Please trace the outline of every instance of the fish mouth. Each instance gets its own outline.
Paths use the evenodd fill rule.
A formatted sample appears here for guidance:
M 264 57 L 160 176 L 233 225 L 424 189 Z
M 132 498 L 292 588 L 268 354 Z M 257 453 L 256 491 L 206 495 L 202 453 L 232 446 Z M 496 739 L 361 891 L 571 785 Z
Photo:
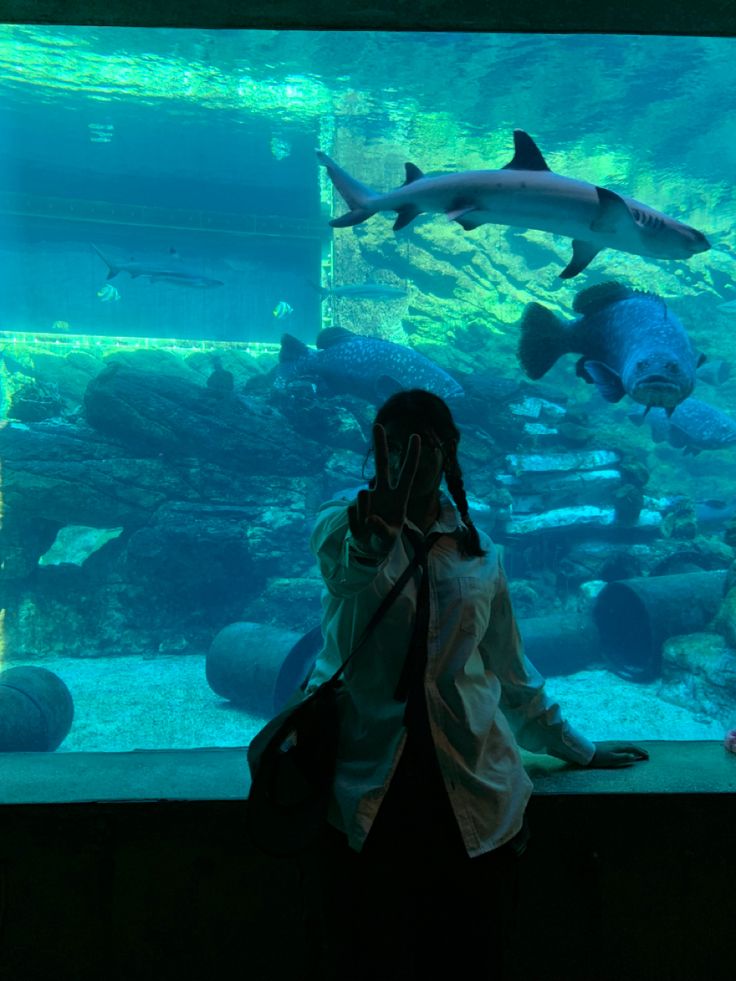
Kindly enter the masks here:
M 653 407 L 674 408 L 683 400 L 683 392 L 679 386 L 661 376 L 653 376 L 639 382 L 632 392 L 632 398 L 639 403 Z

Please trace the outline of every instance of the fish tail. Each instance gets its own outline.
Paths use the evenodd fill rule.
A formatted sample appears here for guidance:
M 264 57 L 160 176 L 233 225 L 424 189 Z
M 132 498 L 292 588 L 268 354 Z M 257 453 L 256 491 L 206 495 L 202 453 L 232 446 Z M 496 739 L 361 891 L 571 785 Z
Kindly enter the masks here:
M 370 188 L 357 180 L 336 164 L 331 158 L 321 151 L 317 151 L 317 156 L 319 160 L 326 168 L 331 181 L 350 209 L 346 214 L 330 220 L 329 224 L 333 227 L 347 227 L 360 224 L 377 212 L 376 203 L 381 196 Z
M 95 251 L 108 267 L 109 270 L 107 278 L 108 280 L 114 278 L 120 272 L 120 268 L 114 265 L 101 251 L 94 243 L 90 243 Z
M 521 323 L 521 335 L 518 347 L 518 358 L 528 377 L 534 380 L 539 379 L 549 371 L 561 355 L 569 352 L 567 331 L 563 322 L 544 306 L 533 302 L 526 307 Z

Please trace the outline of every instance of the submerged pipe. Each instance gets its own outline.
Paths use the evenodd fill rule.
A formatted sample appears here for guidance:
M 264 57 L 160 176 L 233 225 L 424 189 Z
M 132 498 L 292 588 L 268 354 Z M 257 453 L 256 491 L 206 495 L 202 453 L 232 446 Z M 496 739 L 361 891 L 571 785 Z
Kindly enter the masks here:
M 568 675 L 592 666 L 601 660 L 601 656 L 598 631 L 590 615 L 583 613 L 564 613 L 538 617 L 521 618 L 518 622 L 519 630 L 523 641 L 525 654 L 543 676 L 553 676 Z
M 72 696 L 63 680 L 53 672 L 38 666 L 19 666 L 0 672 L 0 752 L 53 751 L 62 743 L 71 728 L 74 712 Z
M 671 636 L 701 632 L 718 611 L 724 595 L 727 570 L 687 573 L 622 580 L 610 583 L 603 588 L 597 598 L 592 614 L 600 634 L 601 652 L 615 673 L 629 680 L 643 682 L 657 678 L 661 671 L 661 653 L 664 642 Z
M 299 638 L 299 633 L 274 626 L 245 621 L 233 623 L 221 629 L 214 639 L 207 654 L 205 667 L 207 681 L 214 692 L 255 714 L 264 717 L 270 717 L 273 713 L 275 686 L 283 664 L 291 648 Z

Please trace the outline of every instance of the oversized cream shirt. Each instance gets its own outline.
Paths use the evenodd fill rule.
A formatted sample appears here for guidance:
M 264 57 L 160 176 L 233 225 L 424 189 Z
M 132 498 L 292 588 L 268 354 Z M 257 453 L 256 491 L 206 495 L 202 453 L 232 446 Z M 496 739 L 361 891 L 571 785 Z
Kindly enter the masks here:
M 490 537 L 479 533 L 486 557 L 463 558 L 458 551 L 459 518 L 451 501 L 443 495 L 440 517 L 428 532 L 444 531 L 429 553 L 430 608 L 425 686 L 430 727 L 443 780 L 468 854 L 471 858 L 503 845 L 519 831 L 533 786 L 522 765 L 518 746 L 580 764 L 591 761 L 595 746 L 563 720 L 560 709 L 545 693 L 543 679 L 524 654 L 498 552 Z M 328 821 L 347 834 L 351 848 L 361 850 L 400 758 L 407 737 L 403 721 L 405 705 L 393 697 L 411 637 L 419 579 L 418 569 L 345 671 L 345 692 L 337 766 Z M 388 549 L 357 544 L 348 530 L 347 506 L 354 500 L 354 494 L 327 503 L 320 509 L 310 541 L 324 581 L 322 627 L 324 642 L 309 683 L 308 692 L 328 678 L 358 642 L 370 617 L 410 561 L 411 546 L 403 535 Z

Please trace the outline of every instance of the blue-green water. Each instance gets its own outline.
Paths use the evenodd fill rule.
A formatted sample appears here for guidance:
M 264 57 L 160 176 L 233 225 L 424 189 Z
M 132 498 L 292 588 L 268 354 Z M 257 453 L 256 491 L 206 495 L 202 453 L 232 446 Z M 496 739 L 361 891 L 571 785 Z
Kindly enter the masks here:
M 736 88 L 735 41 L 711 38 L 448 35 L 5 27 L 0 30 L 0 371 L 2 398 L 4 663 L 62 665 L 71 691 L 94 688 L 111 657 L 137 659 L 162 657 L 161 676 L 187 657 L 201 659 L 220 629 L 240 620 L 285 630 L 245 701 L 242 742 L 251 718 L 268 711 L 273 674 L 293 642 L 319 621 L 319 579 L 307 547 L 310 523 L 318 502 L 339 488 L 359 485 L 373 410 L 397 379 L 368 366 L 368 384 L 278 374 L 278 351 L 284 331 L 312 346 L 323 327 L 338 326 L 425 356 L 465 390 L 455 409 L 463 434 L 460 456 L 477 521 L 502 544 L 520 618 L 554 617 L 543 630 L 569 630 L 569 617 L 586 623 L 606 582 L 729 569 L 736 481 L 731 431 L 711 440 L 631 425 L 631 395 L 611 403 L 574 371 L 577 355 L 567 354 L 538 382 L 528 380 L 517 357 L 520 321 L 533 301 L 567 323 L 579 292 L 610 281 L 658 295 L 718 376 L 699 375 L 692 397 L 735 419 L 736 233 L 736 116 L 727 99 Z M 360 181 L 382 193 L 404 182 L 406 161 L 430 175 L 504 167 L 512 159 L 515 129 L 530 134 L 553 172 L 636 200 L 705 234 L 712 248 L 685 260 L 604 249 L 572 280 L 559 278 L 572 256 L 571 238 L 522 225 L 484 224 L 470 232 L 439 214 L 424 214 L 395 234 L 393 214 L 379 214 L 352 228 L 330 228 L 328 220 L 348 210 L 315 157 L 319 148 Z M 736 725 L 736 626 L 728 604 L 680 627 L 686 641 L 656 640 L 652 676 L 638 677 L 629 651 L 613 661 L 596 643 L 575 662 L 539 665 L 558 683 L 596 720 L 595 738 L 692 736 Z M 127 748 L 147 703 L 126 704 L 119 684 L 120 709 L 111 730 L 97 717 L 77 718 L 64 748 Z M 217 699 L 201 671 L 201 697 L 202 741 L 217 742 Z M 169 708 L 145 745 L 181 744 L 179 709 Z M 632 733 L 622 732 L 609 710 L 627 688 L 637 692 Z M 321 296 L 318 289 L 364 286 L 367 296 Z M 143 274 L 109 276 L 105 260 Z M 591 689 L 601 689 L 601 713 L 591 707 Z M 114 387 L 134 377 L 135 393 Z M 238 741 L 238 721 L 222 740 Z M 218 389 L 217 368 L 231 374 Z

